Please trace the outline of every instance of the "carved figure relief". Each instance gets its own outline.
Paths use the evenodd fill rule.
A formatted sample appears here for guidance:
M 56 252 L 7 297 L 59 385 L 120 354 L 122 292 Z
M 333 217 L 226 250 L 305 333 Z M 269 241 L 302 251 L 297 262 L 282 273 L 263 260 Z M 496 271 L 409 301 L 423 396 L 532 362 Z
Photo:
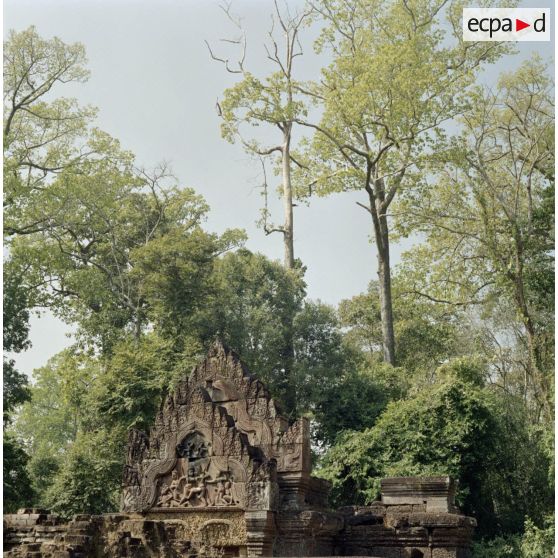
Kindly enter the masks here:
M 186 507 L 207 507 L 240 506 L 244 504 L 243 491 L 238 485 L 239 483 L 229 465 L 228 459 L 221 457 L 211 457 L 211 445 L 200 432 L 194 431 L 186 436 L 176 447 L 177 463 L 169 475 L 159 478 L 159 489 L 155 506 L 163 508 Z M 238 464 L 230 464 L 238 470 Z M 228 468 L 223 469 L 224 463 Z
M 158 507 L 203 507 L 238 506 L 243 504 L 242 491 L 237 488 L 230 471 L 218 471 L 216 475 L 210 473 L 206 470 L 190 467 L 186 475 L 180 476 L 178 470 L 174 469 L 171 474 L 171 481 L 162 480 L 156 505 Z
M 205 441 L 203 435 L 197 432 L 194 432 L 183 440 L 176 448 L 177 457 L 186 458 L 192 461 L 209 457 L 210 451 L 211 443 Z

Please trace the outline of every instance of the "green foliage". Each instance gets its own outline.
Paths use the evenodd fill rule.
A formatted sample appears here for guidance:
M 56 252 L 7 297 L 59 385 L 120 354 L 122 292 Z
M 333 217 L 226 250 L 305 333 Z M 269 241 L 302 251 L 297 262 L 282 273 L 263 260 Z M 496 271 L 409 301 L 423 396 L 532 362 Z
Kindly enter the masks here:
M 522 557 L 527 558 L 546 558 L 554 555 L 555 535 L 555 516 L 552 514 L 545 518 L 544 525 L 540 528 L 535 525 L 532 520 L 528 518 L 525 523 L 525 532 L 522 539 L 521 546 Z
M 301 309 L 305 291 L 305 285 L 300 270 L 289 270 L 259 254 L 253 254 L 246 250 L 240 250 L 235 253 L 227 254 L 217 262 L 215 272 L 216 292 L 204 337 L 209 340 L 218 337 L 241 355 L 247 364 L 270 388 L 287 413 L 294 412 L 296 405 L 296 386 L 290 383 L 293 379 L 293 356 L 291 346 L 294 318 Z
M 93 164 L 88 173 L 77 176 L 71 171 L 64 171 L 44 194 L 42 211 L 52 216 L 42 231 L 15 238 L 11 243 L 11 258 L 15 265 L 25 263 L 28 269 L 25 281 L 37 286 L 32 303 L 50 306 L 65 320 L 78 324 L 78 336 L 83 346 L 97 346 L 108 355 L 116 342 L 130 331 L 137 339 L 149 323 L 157 323 L 172 335 L 203 302 L 208 288 L 207 279 L 217 255 L 241 242 L 243 235 L 238 231 L 229 231 L 220 237 L 202 231 L 201 223 L 208 209 L 204 200 L 191 189 L 178 189 L 165 169 L 156 170 L 154 175 L 136 175 L 131 172 L 131 155 L 120 151 L 118 143 L 110 138 L 104 138 L 108 144 L 103 148 L 112 153 L 112 160 Z
M 90 107 L 79 107 L 75 99 L 57 97 L 51 100 L 52 93 L 61 85 L 71 82 L 84 82 L 89 75 L 84 65 L 86 61 L 84 48 L 81 44 L 67 45 L 57 38 L 46 40 L 39 36 L 33 26 L 21 32 L 11 31 L 4 43 L 4 103 L 3 107 L 4 125 L 4 226 L 8 234 L 23 234 L 41 229 L 45 221 L 45 214 L 39 220 L 27 219 L 27 209 L 41 206 L 44 187 L 58 171 L 71 166 L 78 167 L 91 152 L 83 145 L 88 126 L 96 111 Z
M 325 398 L 329 396 L 347 369 L 349 356 L 343 345 L 342 336 L 335 311 L 332 307 L 320 302 L 313 302 L 307 300 L 295 317 L 293 325 L 294 355 L 294 370 L 290 388 L 296 390 L 297 396 L 297 409 L 299 414 L 312 411 L 323 404 Z
M 346 432 L 337 438 L 335 445 L 327 452 L 322 462 L 320 474 L 333 482 L 334 503 L 348 503 L 356 498 L 362 503 L 368 503 L 378 496 L 380 479 L 387 476 L 450 475 L 459 482 L 458 502 L 464 512 L 477 518 L 480 533 L 486 535 L 521 530 L 526 515 L 540 523 L 552 507 L 553 493 L 548 481 L 548 474 L 552 464 L 545 451 L 544 440 L 538 431 L 529 425 L 527 412 L 521 401 L 486 385 L 488 368 L 479 361 L 468 359 L 455 359 L 436 370 L 434 384 L 412 389 L 407 399 L 391 402 L 371 426 L 360 431 Z
M 390 403 L 372 428 L 345 434 L 337 445 L 332 448 L 325 457 L 321 474 L 333 481 L 334 497 L 339 504 L 355 497 L 361 502 L 368 503 L 378 496 L 380 478 L 387 476 L 409 476 L 423 474 L 449 474 L 460 482 L 460 495 L 467 512 L 475 514 L 482 510 L 474 500 L 478 495 L 483 471 L 493 458 L 496 441 L 496 423 L 488 400 L 480 387 L 448 374 L 441 382 L 418 392 L 414 397 L 394 403 Z M 476 364 L 468 364 L 473 369 Z
M 494 391 L 492 395 L 498 434 L 493 464 L 485 473 L 484 493 L 492 498 L 496 512 L 490 521 L 482 530 L 486 533 L 496 533 L 517 532 L 522 530 L 525 517 L 529 515 L 539 526 L 543 523 L 545 515 L 554 508 L 554 493 L 552 483 L 549 482 L 549 474 L 553 467 L 554 457 L 546 452 L 544 436 L 540 426 L 530 424 L 528 410 L 519 398 Z
M 176 349 L 181 349 L 181 341 L 186 333 L 193 336 L 197 333 L 203 336 L 206 316 L 205 308 L 215 298 L 218 288 L 214 271 L 218 255 L 241 244 L 246 236 L 240 230 L 227 231 L 221 236 L 207 233 L 197 225 L 189 230 L 184 230 L 179 226 L 134 251 L 133 255 L 134 275 L 141 284 L 141 291 L 148 307 L 147 317 L 158 329 L 166 339 L 174 339 L 177 344 Z
M 440 363 L 450 358 L 474 352 L 475 348 L 464 321 L 457 311 L 445 309 L 425 299 L 418 299 L 407 292 L 405 282 L 398 276 L 394 276 L 393 284 L 394 327 L 398 341 L 396 354 L 399 367 L 416 377 L 431 376 Z M 339 313 L 341 324 L 345 329 L 345 341 L 356 349 L 377 357 L 381 356 L 382 346 L 382 337 L 380 317 L 380 304 L 377 283 L 373 281 L 369 285 L 367 292 L 339 302 Z
M 347 431 L 360 431 L 373 426 L 390 401 L 396 401 L 402 398 L 408 388 L 408 377 L 403 369 L 392 367 L 376 360 L 357 362 L 353 359 L 349 359 L 323 390 L 319 398 L 314 398 L 314 417 L 316 421 L 314 436 L 316 441 L 327 446 L 339 441 Z
M 137 342 L 130 338 L 124 339 L 115 346 L 113 353 L 104 370 L 95 383 L 87 396 L 88 420 L 89 426 L 127 429 L 133 427 L 147 430 L 153 422 L 162 397 L 171 384 L 173 368 L 172 342 L 163 340 L 152 332 L 143 336 Z
M 3 446 L 3 487 L 4 509 L 7 514 L 16 511 L 18 507 L 24 506 L 33 496 L 29 475 L 26 468 L 29 457 L 23 447 L 22 440 L 10 432 L 6 432 L 6 428 L 13 419 L 12 414 L 17 407 L 31 398 L 27 377 L 16 370 L 14 360 L 7 358 L 6 351 L 20 352 L 28 347 L 29 317 L 26 292 L 21 285 L 21 277 L 8 265 L 4 265 L 3 298 L 3 423 L 4 427 Z
M 34 371 L 34 382 L 31 388 L 31 402 L 24 405 L 18 418 L 17 425 L 19 434 L 31 443 L 32 453 L 40 452 L 42 447 L 48 448 L 53 454 L 64 448 L 75 439 L 82 423 L 89 412 L 86 406 L 86 400 L 94 378 L 97 373 L 97 366 L 94 360 L 84 355 L 75 354 L 69 349 L 53 357 L 45 366 Z
M 15 369 L 15 362 L 12 360 L 7 360 L 4 356 L 3 367 L 3 408 L 4 412 L 3 417 L 4 425 L 11 420 L 9 413 L 14 410 L 17 406 L 30 399 L 29 383 L 27 377 Z
M 4 513 L 14 513 L 17 509 L 28 505 L 34 495 L 32 490 L 30 477 L 26 467 L 29 458 L 22 446 L 21 441 L 11 434 L 5 432 L 3 439 L 3 505 Z
M 29 315 L 27 293 L 22 287 L 22 276 L 13 269 L 9 263 L 5 263 L 3 273 L 3 351 L 19 352 L 27 348 L 29 345 L 28 335 L 29 331 Z
M 242 129 L 245 125 L 256 126 L 262 124 L 287 125 L 300 115 L 305 113 L 305 106 L 302 101 L 293 98 L 297 91 L 298 82 L 281 70 L 271 73 L 261 80 L 249 72 L 243 73 L 243 79 L 232 87 L 225 90 L 222 102 L 220 104 L 223 120 L 221 127 L 223 137 L 232 143 L 241 133 Z M 249 152 L 253 153 L 262 150 L 254 139 L 249 142 L 245 142 L 245 146 Z
M 489 335 L 496 338 L 492 344 L 496 353 L 500 348 L 498 338 L 515 336 L 521 365 L 512 364 L 518 377 L 517 390 L 524 389 L 536 415 L 542 411 L 547 421 L 552 419 L 554 318 L 552 298 L 553 252 L 552 244 L 554 177 L 550 171 L 554 166 L 554 132 L 552 90 L 553 86 L 545 65 L 540 59 L 534 58 L 509 75 L 502 76 L 497 91 L 488 91 L 477 87 L 471 97 L 471 106 L 462 119 L 463 133 L 453 140 L 430 168 L 435 179 L 422 181 L 406 193 L 397 211 L 403 232 L 420 231 L 426 235 L 426 242 L 409 252 L 400 271 L 407 291 L 447 307 L 481 308 L 485 323 L 491 320 Z M 507 306 L 509 310 L 504 318 L 501 310 Z M 527 368 L 527 382 L 522 378 Z M 487 358 L 499 358 L 492 353 Z
M 322 72 L 320 84 L 310 85 L 314 100 L 319 99 L 324 113 L 318 126 L 312 125 L 316 132 L 305 155 L 307 165 L 301 169 L 300 186 L 302 196 L 307 194 L 308 177 L 312 179 L 312 192 L 321 195 L 357 189 L 371 189 L 378 208 L 371 200 L 370 211 L 387 208 L 398 190 L 412 185 L 417 177 L 410 163 L 417 164 L 433 150 L 443 135 L 442 124 L 460 113 L 467 104 L 467 91 L 480 64 L 496 60 L 505 47 L 489 48 L 482 44 L 466 45 L 460 40 L 460 3 L 455 1 L 445 10 L 440 10 L 439 1 L 425 0 L 410 3 L 362 0 L 349 4 L 332 0 L 323 0 L 316 5 L 324 26 L 316 48 L 331 53 L 332 61 Z
M 86 356 L 66 350 L 52 358 L 45 366 L 34 371 L 34 382 L 30 388 L 31 400 L 23 405 L 13 428 L 19 438 L 25 441 L 30 456 L 28 468 L 36 498 L 41 504 L 45 490 L 49 487 L 64 461 L 67 452 L 76 438 L 91 411 L 88 405 L 88 396 L 93 380 L 98 373 L 98 368 L 94 360 Z
M 543 527 L 537 527 L 531 519 L 527 518 L 525 522 L 523 534 L 516 534 L 496 537 L 491 539 L 473 543 L 472 553 L 474 558 L 551 558 L 554 554 L 555 533 L 554 518 L 554 514 L 545 519 Z
M 44 505 L 65 517 L 80 513 L 97 514 L 118 510 L 118 500 L 125 445 L 122 441 L 124 437 L 121 432 L 110 434 L 104 431 L 99 431 L 79 435 L 66 456 L 58 474 L 53 483 L 47 490 L 44 496 Z
M 350 357 L 343 345 L 341 333 L 335 312 L 332 308 L 319 302 L 304 301 L 305 287 L 302 269 L 289 270 L 259 254 L 253 254 L 245 250 L 227 254 L 217 261 L 215 271 L 216 290 L 212 305 L 201 314 L 205 327 L 204 339 L 211 340 L 218 336 L 240 354 L 251 370 L 266 383 L 286 414 L 292 415 L 316 412 L 325 419 L 318 409 L 329 398 L 345 371 Z
M 331 55 L 331 62 L 323 69 L 320 81 L 304 88 L 319 108 L 319 122 L 300 117 L 294 120 L 314 133 L 296 154 L 295 191 L 298 196 L 325 196 L 346 191 L 361 191 L 364 197 L 358 204 L 370 215 L 378 263 L 383 352 L 385 361 L 393 365 L 397 362 L 392 299 L 390 283 L 391 270 L 390 263 L 391 205 L 407 190 L 414 191 L 425 175 L 427 161 L 444 149 L 447 124 L 465 110 L 469 102 L 469 92 L 479 68 L 485 63 L 494 61 L 507 49 L 506 45 L 467 44 L 462 41 L 460 26 L 462 2 L 440 3 L 434 0 L 418 0 L 411 2 L 365 0 L 349 3 L 332 0 L 322 0 L 314 4 L 324 25 L 316 48 Z
M 29 346 L 28 334 L 29 330 L 29 316 L 27 294 L 23 288 L 21 276 L 13 271 L 9 264 L 5 264 L 3 276 L 3 348 L 4 352 L 3 359 L 3 420 L 5 425 L 10 419 L 10 413 L 19 405 L 30 398 L 27 377 L 16 370 L 14 360 L 7 357 L 5 352 L 20 352 Z
M 472 552 L 474 558 L 517 558 L 521 557 L 521 537 L 517 534 L 500 536 L 491 539 L 473 543 Z

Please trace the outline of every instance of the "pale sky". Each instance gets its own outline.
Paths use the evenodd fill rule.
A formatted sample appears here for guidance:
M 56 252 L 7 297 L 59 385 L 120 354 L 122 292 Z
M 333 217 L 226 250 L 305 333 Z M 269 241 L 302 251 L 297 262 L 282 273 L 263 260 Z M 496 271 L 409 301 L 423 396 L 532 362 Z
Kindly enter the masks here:
M 218 46 L 218 39 L 235 35 L 215 0 L 4 0 L 4 33 L 11 29 L 20 31 L 33 24 L 44 38 L 57 36 L 67 43 L 80 42 L 86 47 L 91 77 L 87 83 L 60 89 L 60 95 L 77 97 L 79 102 L 99 107 L 98 126 L 120 140 L 124 148 L 134 151 L 139 165 L 152 166 L 162 160 L 169 161 L 181 184 L 193 187 L 204 196 L 211 208 L 207 224 L 208 230 L 220 232 L 228 228 L 244 228 L 248 234 L 247 248 L 277 259 L 282 259 L 282 240 L 280 235 L 267 236 L 256 226 L 262 202 L 258 187 L 261 180 L 259 165 L 247 157 L 237 145 L 233 146 L 221 139 L 215 105 L 217 98 L 234 81 L 219 64 L 210 60 L 204 39 Z M 369 281 L 376 278 L 376 254 L 370 241 L 371 227 L 370 218 L 356 203 L 364 194 L 354 193 L 313 200 L 309 207 L 301 205 L 295 209 L 295 254 L 308 268 L 306 276 L 309 297 L 333 304 L 364 291 Z M 47 314 L 32 320 L 31 334 L 32 348 L 15 358 L 20 371 L 29 374 L 71 342 L 66 335 L 72 328 Z M 257 73 L 269 68 L 261 49 L 273 4 L 270 0 L 237 0 L 232 3 L 234 11 L 242 17 L 248 36 L 247 66 Z M 482 78 L 490 83 L 500 72 L 513 69 L 534 51 L 549 60 L 554 53 L 554 30 L 552 25 L 552 43 L 517 43 L 518 54 L 501 61 Z M 319 70 L 319 62 L 309 46 L 298 60 L 295 70 L 299 79 L 312 79 Z M 521 7 L 554 7 L 552 0 L 521 1 Z M 392 260 L 396 265 L 400 255 L 412 242 L 392 246 Z M 275 205 L 274 219 L 281 221 L 280 206 Z M 302 5 L 300 1 L 288 0 L 291 10 Z

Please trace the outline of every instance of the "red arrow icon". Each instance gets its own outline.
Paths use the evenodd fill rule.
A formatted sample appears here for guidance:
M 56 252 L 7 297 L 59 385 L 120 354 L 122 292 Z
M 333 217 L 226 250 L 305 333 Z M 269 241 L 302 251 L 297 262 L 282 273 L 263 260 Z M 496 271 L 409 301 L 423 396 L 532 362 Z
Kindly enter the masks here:
M 530 27 L 530 24 L 525 22 L 521 20 L 516 18 L 516 32 L 519 31 L 520 31 L 528 27 Z

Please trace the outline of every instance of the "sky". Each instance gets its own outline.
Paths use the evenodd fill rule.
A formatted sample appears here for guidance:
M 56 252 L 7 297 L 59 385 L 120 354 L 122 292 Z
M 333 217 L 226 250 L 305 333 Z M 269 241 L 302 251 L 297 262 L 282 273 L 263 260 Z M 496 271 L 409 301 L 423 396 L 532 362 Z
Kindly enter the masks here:
M 211 209 L 206 225 L 207 230 L 221 232 L 229 228 L 244 228 L 249 236 L 246 247 L 275 259 L 282 259 L 282 238 L 278 234 L 267 236 L 256 225 L 262 205 L 260 165 L 247 156 L 238 145 L 231 145 L 221 138 L 215 105 L 223 90 L 235 82 L 219 63 L 211 60 L 204 39 L 220 54 L 227 45 L 219 39 L 235 36 L 235 31 L 215 0 L 4 0 L 4 38 L 10 29 L 20 31 L 33 24 L 44 38 L 56 36 L 68 43 L 81 42 L 86 48 L 91 76 L 87 83 L 60 88 L 60 95 L 76 97 L 80 103 L 98 106 L 97 126 L 119 139 L 123 147 L 135 153 L 137 164 L 151 167 L 164 160 L 169 162 L 181 185 L 193 187 L 205 197 Z M 313 199 L 308 206 L 301 204 L 295 208 L 295 254 L 307 267 L 308 297 L 333 304 L 364 291 L 370 280 L 376 278 L 376 253 L 371 241 L 370 216 L 355 203 L 364 200 L 362 193 L 345 193 L 327 198 Z M 29 374 L 70 343 L 71 324 L 64 324 L 48 313 L 32 317 L 30 336 L 32 348 L 16 357 L 17 369 Z M 269 29 L 272 0 L 234 0 L 232 10 L 241 16 L 248 38 L 246 65 L 256 73 L 269 71 L 261 46 Z M 550 60 L 554 52 L 554 26 L 550 43 L 517 43 L 518 53 L 501 60 L 482 77 L 483 82 L 492 83 L 500 72 L 511 70 L 535 51 Z M 303 44 L 305 55 L 296 59 L 295 77 L 309 80 L 317 76 L 321 61 L 311 50 L 311 37 Z M 392 262 L 397 265 L 401 253 L 418 240 L 411 238 L 392 246 Z M 520 7 L 553 7 L 553 0 L 520 1 Z M 277 223 L 282 219 L 278 201 L 271 207 Z M 291 11 L 303 4 L 297 0 L 288 0 Z

